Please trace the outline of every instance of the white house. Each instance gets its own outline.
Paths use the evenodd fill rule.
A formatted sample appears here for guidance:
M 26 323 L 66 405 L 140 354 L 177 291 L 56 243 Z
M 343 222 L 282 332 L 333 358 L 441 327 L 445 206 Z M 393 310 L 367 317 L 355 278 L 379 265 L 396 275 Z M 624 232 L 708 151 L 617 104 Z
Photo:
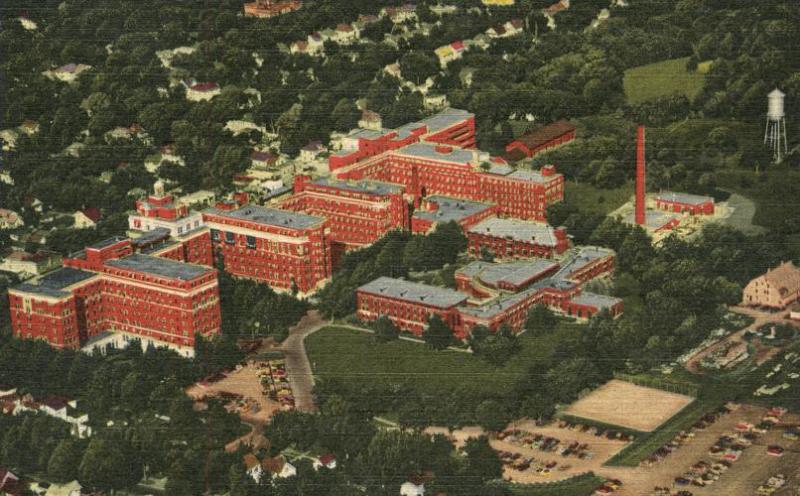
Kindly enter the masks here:
M 13 229 L 25 225 L 20 215 L 14 211 L 0 208 L 0 229 Z
M 191 101 L 199 101 L 210 100 L 221 93 L 221 89 L 217 83 L 213 82 L 196 83 L 192 84 L 184 82 L 183 83 L 186 88 L 186 98 Z
M 47 71 L 43 72 L 44 75 L 52 79 L 61 80 L 59 81 L 70 83 L 76 80 L 79 75 L 87 70 L 91 69 L 91 66 L 84 64 L 79 64 L 72 63 Z
M 297 475 L 297 468 L 287 461 L 285 461 L 281 469 L 278 473 L 274 475 L 274 477 L 281 478 L 287 478 L 292 477 Z
M 47 490 L 45 496 L 82 496 L 82 487 L 78 481 L 73 481 L 65 484 L 51 484 Z
M 342 23 L 337 25 L 333 39 L 336 42 L 343 45 L 348 45 L 357 41 L 360 36 L 360 32 L 354 25 Z
M 20 16 L 18 19 L 20 22 L 23 28 L 27 30 L 34 30 L 38 29 L 38 27 L 37 23 L 33 21 L 26 16 Z
M 247 474 L 257 483 L 261 481 L 264 471 L 261 463 L 256 456 L 251 453 L 244 455 L 243 460 L 244 466 L 245 464 Z
M 323 467 L 331 470 L 335 469 L 337 465 L 335 456 L 331 454 L 326 454 L 321 456 L 313 462 L 313 469 L 318 470 Z
M 424 496 L 425 492 L 425 488 L 423 483 L 416 484 L 416 483 L 411 481 L 407 481 L 401 485 L 400 490 L 400 496 Z
M 86 209 L 79 210 L 73 213 L 74 223 L 73 227 L 77 229 L 94 228 L 101 217 L 99 209 L 93 208 L 84 208 Z
M 326 149 L 320 141 L 313 141 L 304 146 L 300 151 L 300 159 L 304 161 L 312 161 L 316 159 L 320 154 L 326 151 Z

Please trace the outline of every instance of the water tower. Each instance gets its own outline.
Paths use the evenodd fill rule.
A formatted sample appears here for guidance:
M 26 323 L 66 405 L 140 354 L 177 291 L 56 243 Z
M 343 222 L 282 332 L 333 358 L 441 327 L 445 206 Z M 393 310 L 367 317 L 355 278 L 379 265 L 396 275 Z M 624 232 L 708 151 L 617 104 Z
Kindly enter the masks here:
M 788 147 L 786 135 L 784 104 L 785 94 L 777 88 L 768 94 L 768 104 L 767 119 L 765 131 L 764 142 L 772 149 L 775 162 L 780 162 L 784 155 L 788 154 Z

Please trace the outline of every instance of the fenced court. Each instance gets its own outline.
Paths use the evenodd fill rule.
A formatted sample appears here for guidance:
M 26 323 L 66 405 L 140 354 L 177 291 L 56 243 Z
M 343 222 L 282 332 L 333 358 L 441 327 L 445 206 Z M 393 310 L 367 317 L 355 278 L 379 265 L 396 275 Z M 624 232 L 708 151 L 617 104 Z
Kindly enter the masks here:
M 571 405 L 563 413 L 567 415 L 643 432 L 653 431 L 692 402 L 694 398 L 681 394 L 642 386 L 616 379 L 613 379 Z

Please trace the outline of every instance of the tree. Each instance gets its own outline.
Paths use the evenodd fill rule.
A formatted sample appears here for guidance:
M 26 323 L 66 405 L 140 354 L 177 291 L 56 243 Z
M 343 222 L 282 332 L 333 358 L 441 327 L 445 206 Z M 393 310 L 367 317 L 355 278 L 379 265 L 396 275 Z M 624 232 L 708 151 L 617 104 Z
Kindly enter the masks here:
M 508 413 L 500 403 L 491 399 L 487 399 L 482 402 L 476 407 L 475 414 L 475 418 L 478 424 L 489 431 L 497 432 L 503 430 L 508 423 Z
M 375 337 L 378 342 L 387 342 L 397 340 L 399 337 L 400 331 L 396 325 L 386 316 L 382 316 L 374 323 Z
M 453 339 L 452 332 L 445 322 L 439 316 L 434 314 L 428 320 L 428 326 L 423 333 L 423 338 L 430 346 L 436 350 L 442 350 L 448 347 L 451 343 Z
M 139 482 L 142 477 L 142 465 L 140 461 L 134 454 L 124 439 L 104 439 L 100 437 L 94 437 L 84 453 L 78 469 L 79 481 L 83 485 L 105 491 L 111 491 L 131 487 Z
M 540 304 L 534 306 L 529 312 L 524 325 L 525 329 L 535 335 L 540 335 L 553 332 L 558 322 L 557 318 L 549 308 Z
M 467 477 L 473 478 L 483 482 L 501 477 L 503 473 L 503 463 L 498 454 L 489 444 L 489 439 L 485 436 L 481 436 L 477 438 L 471 438 L 466 441 L 463 450 L 466 455 L 467 463 L 465 470 Z

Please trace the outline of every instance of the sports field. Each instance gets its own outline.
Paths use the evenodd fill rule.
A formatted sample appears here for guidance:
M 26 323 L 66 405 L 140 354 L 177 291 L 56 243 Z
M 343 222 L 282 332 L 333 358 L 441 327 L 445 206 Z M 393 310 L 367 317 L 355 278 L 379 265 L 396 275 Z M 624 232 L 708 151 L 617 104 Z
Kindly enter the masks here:
M 563 413 L 571 416 L 643 432 L 649 432 L 656 429 L 692 402 L 694 398 L 684 395 L 636 385 L 631 383 L 614 379 L 601 386 L 588 395 L 569 406 Z
M 688 57 L 683 58 L 667 60 L 632 68 L 625 71 L 623 83 L 627 102 L 633 104 L 675 94 L 685 95 L 691 100 L 699 93 L 702 88 L 705 78 L 705 74 L 711 65 L 707 63 L 700 64 L 695 72 L 686 71 L 686 64 Z

